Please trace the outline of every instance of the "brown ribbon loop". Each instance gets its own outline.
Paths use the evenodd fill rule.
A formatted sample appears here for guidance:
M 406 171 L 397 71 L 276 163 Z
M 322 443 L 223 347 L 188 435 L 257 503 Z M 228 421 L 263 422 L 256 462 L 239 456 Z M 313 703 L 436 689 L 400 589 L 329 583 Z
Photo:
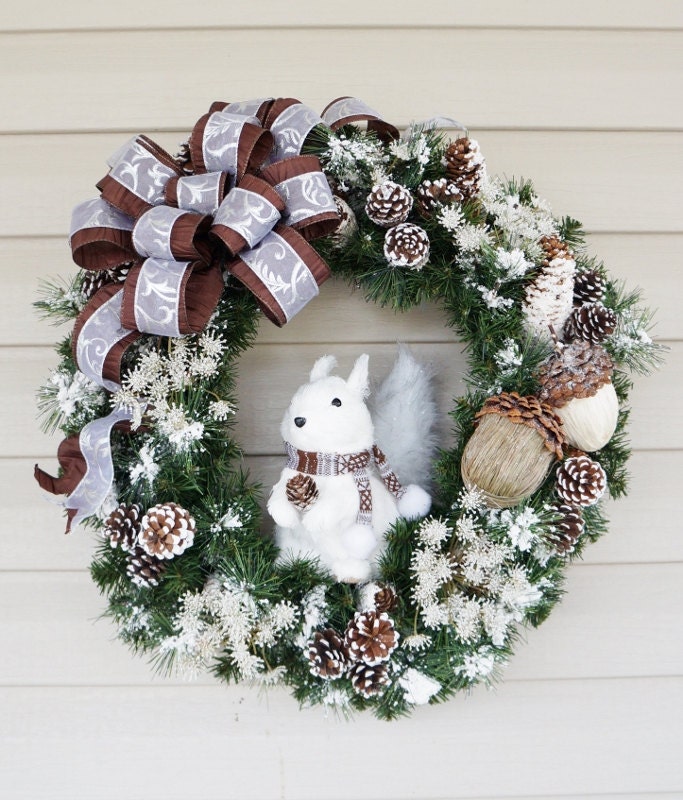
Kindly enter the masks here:
M 342 96 L 329 103 L 323 111 L 322 116 L 324 122 L 334 131 L 347 124 L 366 121 L 368 130 L 375 132 L 380 140 L 385 142 L 400 138 L 400 133 L 395 126 L 383 120 L 374 110 L 367 106 L 364 102 L 350 96 Z
M 231 176 L 226 172 L 216 172 L 197 175 L 191 175 L 180 177 L 172 177 L 165 186 L 165 201 L 168 206 L 198 213 L 213 215 L 216 211 L 229 191 L 231 183 Z
M 141 256 L 180 261 L 188 261 L 198 259 L 208 263 L 211 259 L 211 247 L 207 236 L 211 223 L 211 216 L 189 212 L 185 212 L 165 206 L 155 206 L 147 211 L 138 218 L 132 233 L 133 244 L 137 253 Z
M 273 135 L 263 128 L 235 115 L 216 111 L 202 116 L 196 124 L 189 139 L 190 156 L 195 172 L 199 174 L 218 171 L 228 172 L 238 183 L 247 171 L 255 171 L 264 163 L 273 146 Z M 236 142 L 234 135 L 238 130 Z

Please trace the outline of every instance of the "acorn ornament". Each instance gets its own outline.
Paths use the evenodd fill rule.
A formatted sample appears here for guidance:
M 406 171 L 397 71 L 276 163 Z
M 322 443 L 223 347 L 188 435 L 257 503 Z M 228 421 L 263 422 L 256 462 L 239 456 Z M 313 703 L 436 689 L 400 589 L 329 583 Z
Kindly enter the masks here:
M 514 506 L 537 490 L 545 479 L 554 461 L 562 458 L 562 447 L 565 440 L 560 419 L 555 414 L 552 408 L 533 396 L 522 396 L 514 392 L 489 397 L 475 417 L 476 428 L 466 445 L 461 462 L 461 473 L 467 489 L 477 488 L 482 492 L 484 501 L 491 508 L 502 508 Z
M 608 353 L 601 346 L 582 340 L 566 345 L 557 342 L 555 351 L 540 368 L 539 379 L 541 386 L 538 398 L 552 407 L 562 421 L 567 442 L 582 451 L 593 452 L 605 446 L 613 436 L 618 422 L 619 408 L 617 396 L 612 381 L 613 363 Z

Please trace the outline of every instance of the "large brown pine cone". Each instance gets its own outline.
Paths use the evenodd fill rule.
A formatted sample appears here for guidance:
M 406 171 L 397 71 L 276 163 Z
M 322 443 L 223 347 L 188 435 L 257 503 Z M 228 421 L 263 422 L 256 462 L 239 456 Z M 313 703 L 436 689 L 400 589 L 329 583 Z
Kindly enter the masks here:
M 433 181 L 429 180 L 425 180 L 417 187 L 416 194 L 416 206 L 420 214 L 425 217 L 429 217 L 438 206 L 452 203 L 461 202 L 464 198 L 456 183 L 446 178 L 441 178 Z
M 574 309 L 566 323 L 564 333 L 566 340 L 579 339 L 595 344 L 603 341 L 615 331 L 617 324 L 617 314 L 599 302 L 587 303 Z
M 310 672 L 314 675 L 327 679 L 335 679 L 341 677 L 345 671 L 348 664 L 348 660 L 344 643 L 341 637 L 334 629 L 329 628 L 322 631 L 315 632 L 313 638 L 308 643 L 308 656 L 310 663 Z
M 561 420 L 557 417 L 550 406 L 540 402 L 538 398 L 532 395 L 522 396 L 515 392 L 509 393 L 505 392 L 488 398 L 481 409 L 475 416 L 475 421 L 487 414 L 496 414 L 507 417 L 513 423 L 522 424 L 535 429 L 544 439 L 546 448 L 555 454 L 556 458 L 561 458 L 563 454 L 562 447 L 565 441 Z
M 559 518 L 552 532 L 548 535 L 548 539 L 560 555 L 567 555 L 573 552 L 577 542 L 584 531 L 585 524 L 580 506 L 563 503 L 555 503 L 553 509 Z
M 126 571 L 129 577 L 134 584 L 144 587 L 152 587 L 157 585 L 166 568 L 165 562 L 154 557 L 148 554 L 142 547 L 136 546 L 128 555 L 126 566 Z
M 355 661 L 361 661 L 369 665 L 375 665 L 387 660 L 398 644 L 399 635 L 395 630 L 392 621 L 387 614 L 374 611 L 355 612 L 354 617 L 348 624 L 345 634 L 345 644 L 350 658 Z
M 605 281 L 597 271 L 589 270 L 576 275 L 574 286 L 574 302 L 578 305 L 602 301 L 605 295 L 606 289 Z
M 401 185 L 392 181 L 386 181 L 374 186 L 367 198 L 365 208 L 366 213 L 370 220 L 379 226 L 389 228 L 405 221 L 410 213 L 413 203 L 413 198 L 408 189 Z
M 419 226 L 411 223 L 403 223 L 389 229 L 385 235 L 384 248 L 384 255 L 390 265 L 396 267 L 407 267 L 414 270 L 420 270 L 427 263 L 430 252 L 430 244 L 428 236 L 425 230 Z
M 447 176 L 453 181 L 464 198 L 468 199 L 477 194 L 484 174 L 484 160 L 477 141 L 466 137 L 461 137 L 450 144 L 445 152 L 446 170 Z
M 309 475 L 298 473 L 286 482 L 286 496 L 289 502 L 302 511 L 306 510 L 318 499 L 319 491 L 314 479 Z
M 579 455 L 567 459 L 558 466 L 556 473 L 556 492 L 563 501 L 570 505 L 587 506 L 594 505 L 604 493 L 607 485 L 606 475 L 602 466 L 585 455 Z
M 149 555 L 161 559 L 170 559 L 180 554 L 193 543 L 195 528 L 195 521 L 188 511 L 173 502 L 165 504 L 157 505 L 147 511 L 141 522 L 141 529 L 139 537 L 139 544 Z
M 610 382 L 614 367 L 612 359 L 603 347 L 584 341 L 579 341 L 563 346 L 557 350 L 541 365 L 538 376 L 541 386 L 539 397 L 541 401 L 557 408 L 564 406 L 571 400 L 577 398 L 591 397 L 604 385 Z
M 363 662 L 358 662 L 350 669 L 349 674 L 354 690 L 359 694 L 368 699 L 381 693 L 384 687 L 389 683 L 389 679 L 386 664 L 370 665 Z
M 106 520 L 103 531 L 103 535 L 108 538 L 112 548 L 120 547 L 125 552 L 131 551 L 135 547 L 141 525 L 141 507 L 136 504 L 129 505 L 120 504 L 110 515 Z

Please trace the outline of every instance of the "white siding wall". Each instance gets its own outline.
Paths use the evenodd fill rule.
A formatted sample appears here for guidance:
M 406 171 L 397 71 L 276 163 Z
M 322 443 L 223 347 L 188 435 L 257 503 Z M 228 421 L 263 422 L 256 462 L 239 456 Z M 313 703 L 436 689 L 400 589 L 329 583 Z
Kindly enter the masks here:
M 683 514 L 680 509 L 683 367 L 683 225 L 681 187 L 683 176 L 683 3 L 676 0 L 556 0 L 327 3 L 223 0 L 118 2 L 23 0 L 0 9 L 0 263 L 5 289 L 0 295 L 1 408 L 0 482 L 0 795 L 9 798 L 145 798 L 149 800 L 199 797 L 310 800 L 417 798 L 683 798 L 682 738 L 683 694 Z M 492 172 L 529 176 L 556 210 L 584 220 L 592 249 L 626 282 L 643 286 L 651 304 L 659 308 L 657 333 L 671 348 L 665 368 L 633 391 L 631 496 L 613 507 L 611 532 L 570 569 L 569 594 L 548 622 L 528 635 L 499 689 L 416 711 L 411 719 L 388 725 L 364 716 L 345 724 L 314 710 L 300 712 L 285 693 L 258 694 L 245 688 L 157 679 L 114 640 L 108 622 L 94 622 L 104 607 L 86 572 L 93 543 L 83 531 L 65 539 L 59 510 L 42 502 L 31 475 L 34 460 L 54 468 L 56 441 L 37 432 L 33 394 L 53 362 L 55 330 L 37 321 L 30 307 L 39 277 L 71 270 L 66 234 L 72 205 L 92 195 L 107 156 L 129 133 L 146 132 L 172 147 L 214 98 L 233 100 L 273 94 L 297 96 L 317 109 L 341 93 L 360 96 L 399 125 L 438 113 L 460 118 L 480 141 Z M 268 323 L 242 365 L 242 434 L 253 468 L 267 481 L 279 468 L 276 426 L 266 435 L 257 429 L 259 414 L 276 418 L 317 354 L 333 349 L 345 364 L 368 348 L 376 368 L 387 362 L 398 337 L 450 368 L 441 390 L 444 407 L 458 387 L 459 352 L 433 309 L 398 319 L 338 287 L 326 286 L 317 304 L 280 333 Z

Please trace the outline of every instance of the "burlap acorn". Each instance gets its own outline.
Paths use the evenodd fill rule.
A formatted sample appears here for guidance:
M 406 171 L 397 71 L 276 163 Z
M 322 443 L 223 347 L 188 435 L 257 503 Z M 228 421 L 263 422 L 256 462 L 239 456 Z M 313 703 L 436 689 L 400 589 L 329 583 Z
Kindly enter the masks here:
M 573 552 L 580 537 L 584 531 L 585 523 L 580 506 L 560 502 L 553 505 L 553 511 L 559 516 L 552 531 L 547 538 L 559 555 L 565 556 Z
M 298 473 L 288 480 L 286 486 L 286 497 L 295 507 L 302 511 L 306 510 L 318 499 L 319 491 L 314 479 L 309 475 Z
M 126 565 L 126 572 L 132 582 L 138 586 L 147 587 L 152 587 L 157 586 L 166 568 L 165 562 L 152 556 L 141 547 L 137 545 L 128 555 Z
M 566 340 L 580 339 L 595 344 L 602 342 L 613 333 L 617 325 L 617 315 L 613 310 L 608 308 L 599 302 L 586 303 L 574 309 L 565 324 L 564 334 Z
M 365 210 L 370 220 L 379 226 L 389 228 L 405 221 L 410 213 L 413 203 L 413 199 L 409 190 L 403 186 L 393 181 L 384 181 L 383 183 L 375 185 L 366 199 Z
M 161 559 L 170 559 L 182 553 L 193 544 L 195 528 L 195 521 L 188 511 L 171 501 L 170 503 L 157 505 L 147 511 L 142 520 L 139 541 L 140 546 L 151 556 Z
M 386 664 L 369 665 L 363 662 L 358 662 L 351 667 L 349 674 L 353 688 L 359 694 L 368 699 L 381 693 L 385 686 L 389 684 L 389 678 Z
M 562 449 L 565 439 L 561 422 L 550 406 L 542 403 L 534 396 L 521 396 L 514 392 L 501 394 L 487 399 L 482 408 L 475 416 L 475 430 L 466 445 L 461 461 L 461 472 L 466 488 L 479 488 L 487 505 L 499 508 L 515 505 L 533 493 L 543 482 L 554 460 L 562 457 Z
M 606 289 L 606 282 L 596 270 L 588 270 L 576 275 L 574 286 L 574 302 L 578 305 L 602 301 L 605 295 Z
M 427 263 L 430 252 L 430 245 L 429 238 L 425 230 L 419 226 L 412 223 L 403 223 L 389 229 L 385 235 L 384 248 L 384 255 L 390 265 L 396 267 L 405 267 L 415 270 L 419 270 Z
M 425 180 L 417 187 L 416 194 L 416 208 L 423 217 L 427 217 L 431 216 L 437 207 L 451 203 L 461 202 L 464 198 L 456 183 L 446 178 L 441 178 L 433 181 L 429 180 Z
M 399 637 L 388 614 L 375 611 L 356 612 L 352 620 L 348 623 L 344 640 L 350 660 L 361 661 L 369 665 L 375 665 L 387 660 L 398 644 Z
M 556 473 L 556 491 L 559 497 L 566 503 L 571 505 L 586 506 L 594 505 L 604 493 L 607 483 L 605 471 L 599 463 L 584 455 L 578 455 L 567 459 L 558 466 Z
M 308 641 L 308 656 L 310 664 L 310 672 L 314 675 L 327 679 L 335 679 L 341 677 L 345 671 L 348 664 L 348 660 L 344 643 L 340 635 L 332 627 L 321 631 L 316 631 L 312 639 Z
M 465 199 L 469 199 L 478 193 L 481 181 L 484 175 L 484 158 L 481 152 L 477 140 L 462 137 L 450 143 L 445 153 L 446 174 L 455 184 Z
M 616 428 L 619 411 L 618 399 L 612 383 L 613 363 L 608 353 L 599 345 L 593 345 L 586 341 L 578 341 L 567 345 L 558 345 L 554 353 L 541 365 L 538 376 L 541 387 L 538 395 L 542 401 L 554 407 L 556 413 L 562 421 L 567 442 L 585 451 L 592 452 L 601 448 L 610 440 Z
M 124 552 L 132 551 L 136 544 L 140 530 L 142 510 L 138 504 L 121 504 L 108 516 L 103 529 L 103 535 L 107 538 L 113 548 L 120 547 Z

